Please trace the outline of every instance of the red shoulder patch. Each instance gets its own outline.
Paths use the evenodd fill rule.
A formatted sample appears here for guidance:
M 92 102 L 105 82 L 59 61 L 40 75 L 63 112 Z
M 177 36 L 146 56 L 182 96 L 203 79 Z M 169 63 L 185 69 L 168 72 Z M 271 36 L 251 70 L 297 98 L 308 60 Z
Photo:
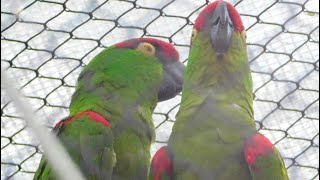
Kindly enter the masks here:
M 84 111 L 82 112 L 81 112 L 77 114 L 76 115 L 66 119 L 58 122 L 55 126 L 54 129 L 57 129 L 63 125 L 66 125 L 74 120 L 74 119 L 79 118 L 83 116 L 87 116 L 91 119 L 95 121 L 104 125 L 105 126 L 110 128 L 111 126 L 111 125 L 108 121 L 108 120 L 104 118 L 104 117 L 97 113 L 92 111 Z
M 247 162 L 249 166 L 254 165 L 256 162 L 257 157 L 261 156 L 265 156 L 273 152 L 274 148 L 274 146 L 270 141 L 269 139 L 260 134 L 256 134 L 246 140 L 245 145 L 244 153 L 246 162 Z
M 170 177 L 172 173 L 172 163 L 167 150 L 167 147 L 161 147 L 154 156 L 152 160 L 151 165 L 154 176 L 154 180 L 160 180 L 162 174 L 164 173 L 169 175 Z
M 194 27 L 196 29 L 199 31 L 203 31 L 205 24 L 208 19 L 209 15 L 213 13 L 216 7 L 222 0 L 218 0 L 210 4 L 201 12 L 196 21 Z M 226 2 L 229 14 L 230 17 L 234 25 L 235 29 L 235 31 L 242 32 L 244 29 L 243 23 L 239 14 L 235 8 L 234 6 L 227 2 Z

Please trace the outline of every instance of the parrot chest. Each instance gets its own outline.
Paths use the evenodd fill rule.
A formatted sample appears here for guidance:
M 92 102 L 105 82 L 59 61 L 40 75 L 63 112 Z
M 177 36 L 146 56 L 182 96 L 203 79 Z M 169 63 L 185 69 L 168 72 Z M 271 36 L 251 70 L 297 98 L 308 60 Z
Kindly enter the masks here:
M 174 142 L 169 145 L 174 157 L 173 160 L 173 169 L 175 169 L 175 175 L 178 177 L 186 172 L 190 173 L 197 179 L 201 179 L 205 180 L 214 178 L 215 179 L 236 179 L 250 179 L 249 171 L 243 155 L 243 150 L 244 148 L 243 141 L 231 142 L 225 142 L 219 137 L 218 132 L 210 131 L 205 131 L 194 136 L 190 137 Z
M 243 152 L 244 150 L 244 141 L 248 135 L 255 131 L 255 128 L 243 122 L 245 117 L 237 112 L 232 110 L 233 106 L 232 104 L 221 104 L 206 100 L 196 112 L 188 117 L 182 117 L 183 121 L 178 121 L 173 130 L 169 143 L 169 148 L 173 155 L 173 167 L 175 170 L 175 176 L 180 178 L 191 177 L 186 179 L 213 179 L 251 179 L 248 167 L 245 161 Z M 188 171 L 189 175 L 184 174 Z

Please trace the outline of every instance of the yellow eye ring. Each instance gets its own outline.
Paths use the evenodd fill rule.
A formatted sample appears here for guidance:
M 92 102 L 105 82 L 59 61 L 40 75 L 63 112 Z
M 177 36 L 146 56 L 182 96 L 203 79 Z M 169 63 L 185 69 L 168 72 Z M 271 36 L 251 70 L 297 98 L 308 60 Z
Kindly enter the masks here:
M 192 32 L 191 42 L 193 42 L 195 38 L 197 35 L 198 31 L 195 29 L 193 29 Z
M 151 56 L 155 56 L 156 49 L 155 48 L 152 44 L 145 42 L 141 43 L 140 43 L 136 49 L 137 50 L 145 54 L 146 55 Z

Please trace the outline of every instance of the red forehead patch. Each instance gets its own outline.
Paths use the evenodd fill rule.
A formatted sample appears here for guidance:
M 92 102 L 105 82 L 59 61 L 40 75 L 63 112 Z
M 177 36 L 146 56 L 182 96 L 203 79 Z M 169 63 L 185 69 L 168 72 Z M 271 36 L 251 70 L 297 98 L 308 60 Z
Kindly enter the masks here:
M 194 28 L 199 31 L 203 31 L 205 26 L 206 22 L 211 14 L 212 14 L 217 6 L 222 0 L 218 0 L 213 3 L 208 5 L 200 14 L 197 19 L 195 23 Z M 244 27 L 240 16 L 236 9 L 230 3 L 226 2 L 229 15 L 234 25 L 235 29 L 235 31 L 240 32 L 244 31 Z
M 163 58 L 174 60 L 179 60 L 179 54 L 172 44 L 165 42 L 164 41 L 152 38 L 135 38 L 137 39 L 132 39 L 119 43 L 115 45 L 118 48 L 128 48 L 133 49 L 137 47 L 141 42 L 146 42 L 151 44 L 157 48 L 157 52 L 158 51 L 165 57 Z

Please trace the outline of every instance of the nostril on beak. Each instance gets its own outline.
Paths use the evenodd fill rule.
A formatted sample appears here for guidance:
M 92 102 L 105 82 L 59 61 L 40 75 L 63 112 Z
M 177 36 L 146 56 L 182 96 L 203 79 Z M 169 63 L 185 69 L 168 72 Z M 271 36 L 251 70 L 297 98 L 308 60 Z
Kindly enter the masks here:
M 223 54 L 226 52 L 231 41 L 231 37 L 234 29 L 233 28 L 233 24 L 229 15 L 226 2 L 222 1 L 217 5 L 217 6 L 212 16 L 212 21 L 213 23 L 211 31 L 211 40 L 213 47 L 215 50 L 217 54 Z

